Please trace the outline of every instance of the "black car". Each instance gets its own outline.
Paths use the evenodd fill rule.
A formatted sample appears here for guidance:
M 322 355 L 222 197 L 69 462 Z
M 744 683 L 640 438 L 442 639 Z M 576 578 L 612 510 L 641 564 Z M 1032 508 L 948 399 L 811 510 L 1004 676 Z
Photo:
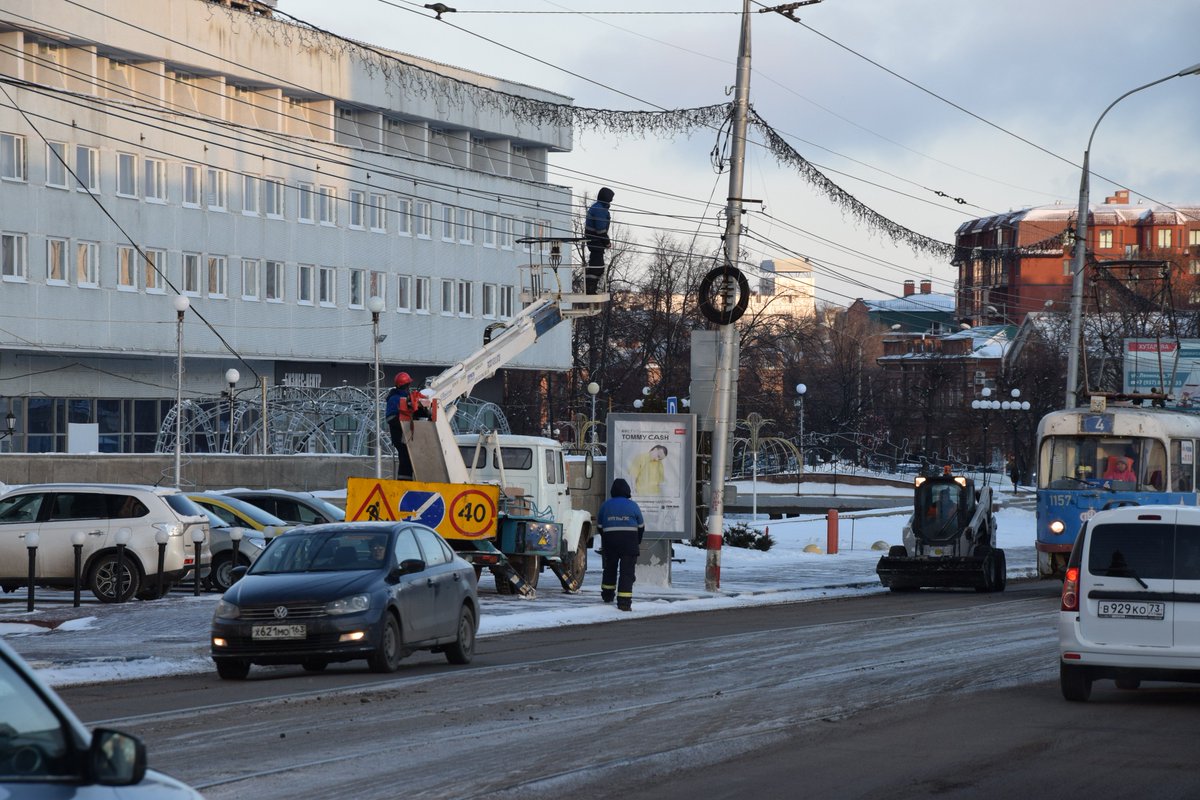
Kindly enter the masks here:
M 412 522 L 328 523 L 299 528 L 272 539 L 243 577 L 225 592 L 215 611 L 212 626 L 211 653 L 219 675 L 226 679 L 245 679 L 252 664 L 299 664 L 309 671 L 320 671 L 332 662 L 366 659 L 372 671 L 395 672 L 402 657 L 421 648 L 443 653 L 451 664 L 466 664 L 471 660 L 480 616 L 474 568 L 455 554 L 435 530 Z

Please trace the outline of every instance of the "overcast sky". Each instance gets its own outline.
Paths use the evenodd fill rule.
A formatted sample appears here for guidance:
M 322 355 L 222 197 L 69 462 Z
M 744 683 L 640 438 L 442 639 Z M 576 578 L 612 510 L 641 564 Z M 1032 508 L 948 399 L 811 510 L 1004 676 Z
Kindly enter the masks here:
M 1057 202 L 1076 206 L 1082 154 L 1092 127 L 1106 106 L 1126 91 L 1200 63 L 1200 4 L 1193 0 L 1162 0 L 1151 5 L 1107 0 L 827 0 L 795 11 L 803 26 L 752 3 L 752 102 L 759 114 L 843 189 L 899 225 L 948 243 L 960 223 L 977 216 Z M 580 106 L 638 110 L 702 106 L 725 102 L 734 82 L 741 0 L 456 0 L 443 22 L 411 0 L 279 0 L 279 10 L 347 37 L 569 95 Z M 744 197 L 764 200 L 765 212 L 748 205 L 750 262 L 803 255 L 816 262 L 817 300 L 844 306 L 857 297 L 878 298 L 899 294 L 903 279 L 933 277 L 935 291 L 952 292 L 956 273 L 949 264 L 894 243 L 819 195 L 796 171 L 753 142 L 748 153 Z M 664 142 L 577 130 L 573 153 L 552 156 L 552 180 L 592 195 L 603 184 L 615 188 L 614 218 L 627 235 L 647 244 L 663 228 L 683 239 L 717 233 L 729 178 L 715 173 L 708 156 L 718 138 L 711 130 Z M 1097 203 L 1118 184 L 1154 203 L 1200 205 L 1200 75 L 1170 80 L 1122 101 L 1102 122 L 1091 151 L 1094 176 L 1091 197 Z M 921 90 L 925 89 L 988 121 L 983 122 Z M 691 219 L 667 219 L 644 212 L 685 215 Z

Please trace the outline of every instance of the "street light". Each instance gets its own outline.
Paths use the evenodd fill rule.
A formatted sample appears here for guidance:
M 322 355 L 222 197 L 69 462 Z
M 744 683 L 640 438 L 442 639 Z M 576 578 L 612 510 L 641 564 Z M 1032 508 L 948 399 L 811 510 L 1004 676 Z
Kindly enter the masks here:
M 794 403 L 797 408 L 799 433 L 798 441 L 799 445 L 800 463 L 798 469 L 798 476 L 803 474 L 804 466 L 804 398 L 807 388 L 804 383 L 798 383 L 795 387 L 797 398 Z
M 235 387 L 240 378 L 240 374 L 238 370 L 234 368 L 230 368 L 225 373 L 225 379 L 229 387 L 229 422 L 227 442 L 228 446 L 228 452 L 233 453 L 234 419 L 234 397 Z
M 595 415 L 596 401 L 596 397 L 600 391 L 600 387 L 598 383 L 593 381 L 588 383 L 586 389 L 591 398 L 591 421 L 589 431 L 590 442 L 594 451 L 596 435 L 595 432 L 596 419 Z
M 0 440 L 13 436 L 16 432 L 16 418 L 15 413 L 10 409 L 5 416 L 5 429 L 0 432 Z
M 645 401 L 643 398 L 648 397 L 651 393 L 651 388 L 647 386 L 644 386 L 641 391 L 643 397 L 634 400 L 633 405 L 635 409 L 640 410 L 645 406 Z
M 375 432 L 375 478 L 382 479 L 382 443 L 380 409 L 380 390 L 379 346 L 385 337 L 381 337 L 379 333 L 379 323 L 380 315 L 385 307 L 385 301 L 379 295 L 373 295 L 367 301 L 367 310 L 372 314 L 373 342 L 373 369 Z
M 1200 74 L 1200 63 L 1183 70 L 1127 91 L 1111 103 L 1098 118 L 1090 133 L 1083 157 L 1072 264 L 1071 312 L 1066 387 L 1065 408 L 1070 409 L 1077 407 L 1079 365 L 1082 328 L 1083 275 L 1087 245 L 1089 202 L 1089 159 L 1093 138 L 1100 123 L 1111 109 L 1123 99 L 1135 93 L 1177 77 Z
M 1019 389 L 1013 388 L 1010 393 L 1012 400 L 991 400 L 992 391 L 991 387 L 984 387 L 981 391 L 982 400 L 972 400 L 971 409 L 985 411 L 1028 411 L 1031 407 L 1030 401 L 1023 401 L 1019 399 L 1021 394 Z M 988 472 L 991 460 L 988 448 L 988 431 L 990 415 L 984 414 L 982 420 L 984 462 L 983 466 L 985 482 L 985 486 L 990 482 Z
M 174 468 L 175 486 L 178 490 L 181 486 L 182 419 L 183 343 L 183 328 L 185 316 L 191 301 L 184 295 L 175 295 L 174 304 L 177 316 L 176 330 L 177 336 L 177 360 L 176 383 Z

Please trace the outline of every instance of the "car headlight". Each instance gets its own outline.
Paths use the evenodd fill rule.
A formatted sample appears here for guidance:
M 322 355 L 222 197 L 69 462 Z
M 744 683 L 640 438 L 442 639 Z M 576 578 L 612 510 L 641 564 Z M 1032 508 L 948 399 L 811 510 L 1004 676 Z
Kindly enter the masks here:
M 1061 535 L 1065 530 L 1065 524 L 1060 520 L 1053 520 L 1048 526 L 1051 533 L 1057 535 Z
M 339 615 L 364 612 L 370 608 L 370 596 L 367 594 L 359 594 L 335 600 L 325 605 L 325 613 L 332 615 Z
M 223 619 L 235 619 L 240 617 L 240 609 L 237 605 L 222 599 L 218 603 L 214 611 L 214 619 L 220 618 Z

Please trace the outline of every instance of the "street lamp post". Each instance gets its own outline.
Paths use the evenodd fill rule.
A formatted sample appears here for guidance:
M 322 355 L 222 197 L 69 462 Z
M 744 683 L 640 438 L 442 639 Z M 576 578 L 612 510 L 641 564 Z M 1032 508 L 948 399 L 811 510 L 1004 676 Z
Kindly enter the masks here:
M 798 468 L 798 476 L 803 474 L 805 464 L 804 463 L 804 396 L 807 390 L 807 386 L 803 383 L 798 383 L 795 387 L 797 397 L 794 402 L 797 409 L 799 435 L 798 438 L 800 461 Z
M 991 399 L 992 389 L 986 386 L 981 392 L 982 400 L 972 400 L 971 409 L 983 411 L 1028 411 L 1031 407 L 1030 401 L 1020 401 L 1020 389 L 1012 389 L 1010 395 L 1012 399 L 1003 401 Z M 988 471 L 991 460 L 988 448 L 988 430 L 990 415 L 985 413 L 982 418 L 983 442 L 983 467 L 985 486 L 990 483 Z
M 595 413 L 596 407 L 596 398 L 600 390 L 599 384 L 593 381 L 588 383 L 586 389 L 591 398 L 591 418 L 589 430 L 589 437 L 591 448 L 594 453 L 596 436 L 595 430 L 596 422 L 596 417 Z
M 181 488 L 182 420 L 183 342 L 183 331 L 185 315 L 190 305 L 190 301 L 186 295 L 177 295 L 174 299 L 174 305 L 177 316 L 177 360 L 176 383 L 174 461 L 175 488 Z
M 235 387 L 240 378 L 240 373 L 236 368 L 231 368 L 226 371 L 224 376 L 229 388 L 229 417 L 227 443 L 227 452 L 232 453 L 233 449 L 234 427 L 234 411 Z
M 1090 133 L 1083 157 L 1072 264 L 1071 312 L 1066 387 L 1065 408 L 1070 409 L 1077 407 L 1079 365 L 1082 333 L 1083 278 L 1088 234 L 1090 151 L 1095 133 L 1100 123 L 1111 109 L 1122 100 L 1135 93 L 1177 77 L 1200 74 L 1200 63 L 1183 70 L 1127 91 L 1111 103 L 1098 118 Z
M 379 331 L 380 314 L 384 310 L 385 302 L 381 296 L 373 295 L 367 300 L 367 308 L 372 316 L 373 365 L 374 409 L 374 426 L 375 440 L 374 444 L 375 466 L 375 478 L 382 479 L 382 440 L 380 410 L 380 371 L 379 364 L 380 360 L 379 347 L 385 337 L 381 337 Z
M 634 400 L 633 405 L 636 410 L 641 410 L 645 405 L 645 400 L 651 393 L 651 388 L 648 386 L 644 386 L 641 391 L 642 397 Z

